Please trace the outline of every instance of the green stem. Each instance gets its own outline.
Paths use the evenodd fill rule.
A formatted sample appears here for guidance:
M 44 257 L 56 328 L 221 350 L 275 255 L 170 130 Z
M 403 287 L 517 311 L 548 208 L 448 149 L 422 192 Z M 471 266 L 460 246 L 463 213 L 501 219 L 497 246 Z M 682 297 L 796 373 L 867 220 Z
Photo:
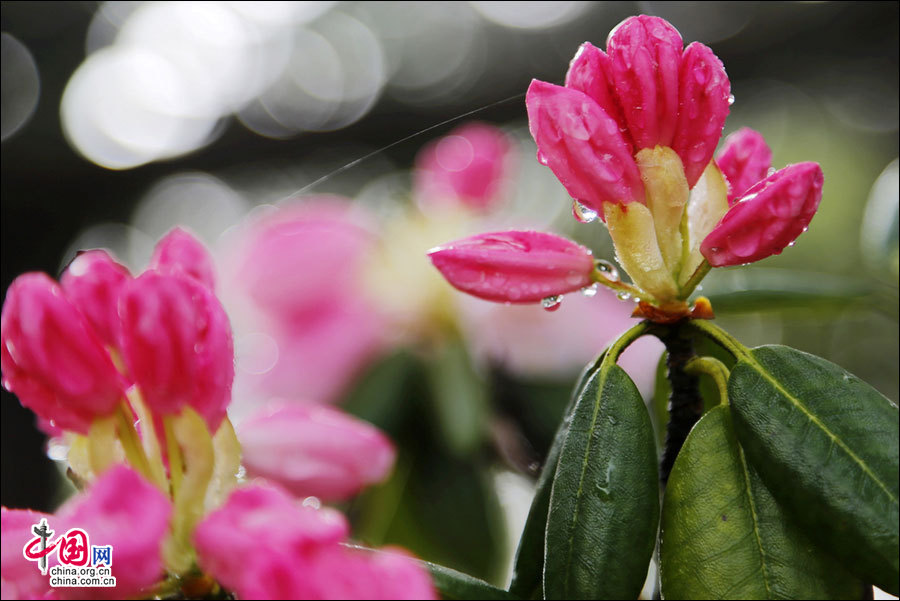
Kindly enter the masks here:
M 595 267 L 592 273 L 592 277 L 593 281 L 618 292 L 624 293 L 634 298 L 642 298 L 645 293 L 641 289 L 617 279 L 611 279 L 607 277 L 606 273 Z
M 749 357 L 749 349 L 728 333 L 708 320 L 698 320 L 690 320 L 689 325 L 715 342 L 730 353 L 738 360 Z
M 651 322 L 645 320 L 635 325 L 620 336 L 608 349 L 603 357 L 601 364 L 601 369 L 605 366 L 615 363 L 623 351 L 635 340 L 648 333 L 653 325 Z
M 169 415 L 163 417 L 163 422 L 169 463 L 172 494 L 172 498 L 177 500 L 183 477 L 184 469 L 181 452 L 178 442 L 175 436 L 173 425 L 173 417 Z
M 696 269 L 694 272 L 681 288 L 679 298 L 679 300 L 686 300 L 693 292 L 702 279 L 708 274 L 712 267 L 705 259 Z
M 126 458 L 130 464 L 150 482 L 155 482 L 150 467 L 149 462 L 141 444 L 137 431 L 135 430 L 133 418 L 131 415 L 131 410 L 124 401 L 118 405 L 116 412 L 117 428 L 120 442 L 122 445 Z
M 730 373 L 727 367 L 720 361 L 713 357 L 704 356 L 706 357 L 695 357 L 687 362 L 685 366 L 685 371 L 690 374 L 695 375 L 699 375 L 704 374 L 709 376 L 714 380 L 720 395 L 720 404 L 724 405 L 728 405 L 727 383 Z

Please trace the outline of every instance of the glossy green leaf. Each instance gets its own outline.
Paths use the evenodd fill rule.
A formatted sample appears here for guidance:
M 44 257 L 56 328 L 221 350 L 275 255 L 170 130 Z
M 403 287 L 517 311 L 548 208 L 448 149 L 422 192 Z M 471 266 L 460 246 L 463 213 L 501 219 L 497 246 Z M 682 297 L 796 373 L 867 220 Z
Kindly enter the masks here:
M 693 428 L 676 460 L 667 485 L 661 518 L 660 573 L 663 597 L 674 599 L 809 599 L 860 598 L 864 585 L 844 571 L 837 561 L 814 546 L 785 515 L 752 467 L 748 465 L 735 436 L 729 407 L 719 406 L 708 412 Z
M 515 599 L 518 598 L 504 590 L 494 586 L 484 581 L 444 566 L 428 562 L 422 562 L 431 574 L 435 588 L 439 591 L 441 599 L 452 600 L 492 600 Z
M 634 384 L 622 369 L 608 362 L 591 376 L 576 403 L 562 449 L 550 496 L 544 562 L 544 590 L 546 598 L 636 598 L 642 588 L 655 542 L 659 514 L 657 457 L 653 431 L 645 404 Z
M 735 429 L 749 459 L 775 497 L 814 541 L 841 559 L 849 571 L 891 593 L 898 594 L 898 510 L 898 408 L 870 386 L 839 367 L 820 358 L 787 347 L 763 345 L 744 354 L 732 370 L 729 382 L 729 395 L 734 412 Z
M 553 478 L 556 473 L 561 449 L 567 433 L 572 411 L 588 380 L 596 373 L 605 354 L 604 352 L 593 362 L 586 367 L 579 378 L 568 406 L 564 413 L 564 418 L 557 431 L 538 480 L 534 497 L 526 521 L 516 554 L 510 592 L 523 598 L 530 598 L 540 589 L 544 562 L 545 534 Z

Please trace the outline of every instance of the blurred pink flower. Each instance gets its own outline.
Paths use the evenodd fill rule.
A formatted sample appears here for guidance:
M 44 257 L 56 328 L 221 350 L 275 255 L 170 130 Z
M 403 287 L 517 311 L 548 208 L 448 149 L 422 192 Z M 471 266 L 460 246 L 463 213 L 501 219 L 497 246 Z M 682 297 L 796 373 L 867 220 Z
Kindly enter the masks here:
M 395 460 L 395 450 L 389 439 L 373 426 L 329 407 L 321 406 L 302 406 L 294 404 L 261 411 L 240 424 L 238 432 L 242 447 L 243 463 L 250 476 L 260 476 L 282 485 L 298 497 L 315 496 L 327 501 L 344 500 L 356 494 L 364 487 L 381 481 L 389 474 Z
M 235 402 L 245 405 L 241 411 L 273 397 L 322 403 L 334 401 L 358 371 L 382 348 L 385 326 L 382 316 L 368 299 L 361 283 L 364 260 L 376 242 L 368 227 L 372 220 L 365 212 L 352 210 L 347 200 L 334 198 L 320 198 L 303 203 L 278 207 L 244 224 L 225 241 L 221 256 L 223 297 L 234 322 L 238 348 Z
M 183 229 L 177 227 L 173 229 L 156 244 L 148 269 L 154 270 L 160 273 L 185 275 L 196 280 L 211 290 L 215 289 L 215 267 L 212 257 L 204 245 L 195 237 Z
M 384 556 L 357 551 L 340 545 L 349 532 L 346 520 L 335 510 L 301 506 L 277 488 L 260 484 L 234 491 L 221 509 L 213 512 L 195 528 L 194 539 L 200 566 L 241 598 L 273 599 L 288 598 L 327 599 L 435 599 L 436 595 L 426 571 L 406 556 L 398 554 Z
M 43 273 L 27 273 L 17 277 L 8 290 L 0 321 L 0 364 L 3 374 L 3 385 L 19 397 L 22 404 L 60 428 L 85 433 L 95 418 L 111 414 L 124 395 L 125 383 L 117 371 L 108 352 L 84 315 L 67 299 L 59 285 Z
M 119 310 L 122 321 L 122 352 L 130 373 L 140 388 L 147 403 L 157 415 L 178 413 L 184 405 L 192 407 L 206 420 L 211 432 L 215 432 L 224 416 L 231 397 L 231 387 L 234 374 L 234 355 L 231 331 L 227 315 L 215 295 L 197 280 L 181 275 L 166 275 L 150 270 L 128 283 L 120 295 Z
M 53 515 L 23 510 L 2 509 L 2 598 L 94 598 L 127 598 L 135 596 L 154 585 L 163 575 L 161 547 L 168 530 L 172 509 L 170 502 L 160 491 L 125 466 L 116 466 L 105 472 L 92 486 L 69 501 Z M 48 544 L 71 528 L 84 529 L 92 544 L 113 546 L 112 575 L 116 577 L 116 588 L 50 588 L 48 576 L 42 575 L 36 564 L 23 558 L 23 546 L 34 537 L 30 527 L 45 517 L 54 535 Z M 56 552 L 48 556 L 48 566 L 57 565 Z
M 566 239 L 547 233 L 532 231 L 507 231 L 477 235 L 445 244 L 429 251 L 428 255 L 435 266 L 453 286 L 462 291 L 483 299 L 502 302 L 529 303 L 589 286 L 593 281 L 594 261 L 590 250 Z
M 414 196 L 423 209 L 449 203 L 459 203 L 471 209 L 485 211 L 494 208 L 501 198 L 504 178 L 507 174 L 511 145 L 505 134 L 495 126 L 474 122 L 456 128 L 446 136 L 427 144 L 418 154 L 416 161 Z

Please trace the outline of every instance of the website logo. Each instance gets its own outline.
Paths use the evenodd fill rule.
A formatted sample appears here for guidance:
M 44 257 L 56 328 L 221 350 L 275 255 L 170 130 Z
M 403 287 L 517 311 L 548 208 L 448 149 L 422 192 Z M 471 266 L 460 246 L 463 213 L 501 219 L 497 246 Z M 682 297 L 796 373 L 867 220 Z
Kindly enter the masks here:
M 32 525 L 33 538 L 23 546 L 23 555 L 27 560 L 37 562 L 41 575 L 50 575 L 50 585 L 54 587 L 115 587 L 115 578 L 111 573 L 113 554 L 113 545 L 91 545 L 88 533 L 82 528 L 71 528 L 53 541 L 54 532 L 44 517 L 39 523 Z M 53 556 L 54 552 L 59 565 L 49 566 L 48 559 Z

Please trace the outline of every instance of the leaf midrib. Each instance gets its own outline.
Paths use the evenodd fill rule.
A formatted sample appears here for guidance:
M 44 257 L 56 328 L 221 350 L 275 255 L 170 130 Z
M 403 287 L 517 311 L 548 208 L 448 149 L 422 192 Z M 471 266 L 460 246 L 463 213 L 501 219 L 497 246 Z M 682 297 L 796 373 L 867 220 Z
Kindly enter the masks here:
M 753 368 L 774 388 L 786 398 L 805 416 L 817 427 L 823 432 L 859 466 L 862 470 L 887 496 L 893 505 L 898 505 L 898 500 L 886 485 L 872 471 L 865 462 L 843 443 L 844 442 L 803 405 L 801 401 L 782 386 L 779 381 L 772 377 L 760 363 L 749 353 L 744 353 L 742 359 Z

